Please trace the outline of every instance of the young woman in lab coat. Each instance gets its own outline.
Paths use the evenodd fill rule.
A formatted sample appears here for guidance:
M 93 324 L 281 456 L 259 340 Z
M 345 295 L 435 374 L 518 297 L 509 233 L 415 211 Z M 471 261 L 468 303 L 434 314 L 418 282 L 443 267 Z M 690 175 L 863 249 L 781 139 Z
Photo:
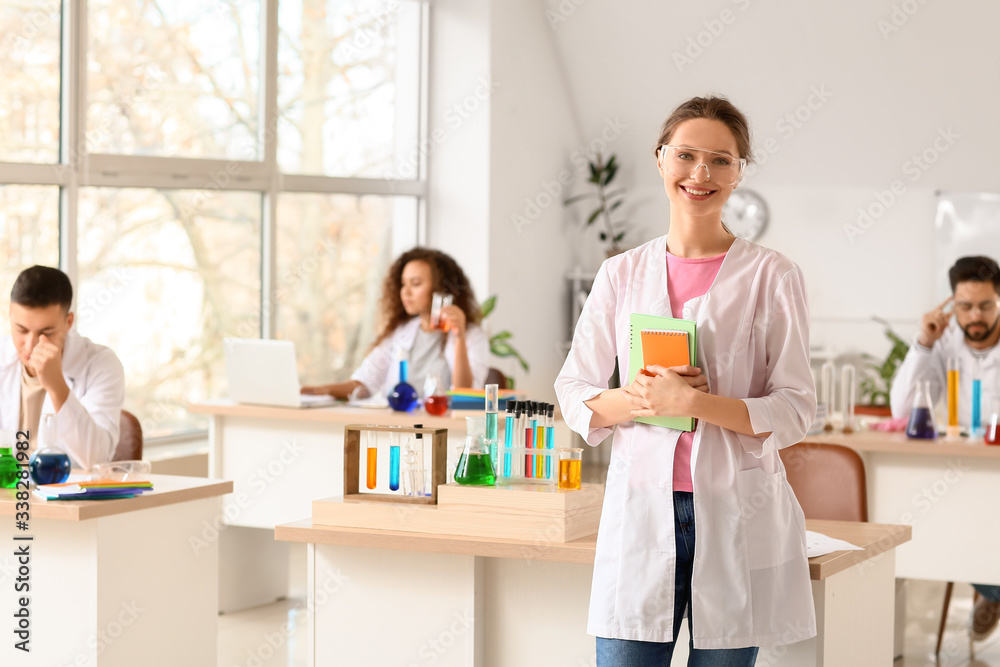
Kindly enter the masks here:
M 800 268 L 779 253 L 733 236 L 723 224 L 722 210 L 751 156 L 748 124 L 743 114 L 723 98 L 694 98 L 680 105 L 665 122 L 656 145 L 657 164 L 671 208 L 668 234 L 603 262 L 577 326 L 571 351 L 554 385 L 567 423 L 593 447 L 614 433 L 594 569 L 588 632 L 597 636 L 597 666 L 668 665 L 683 616 L 687 614 L 692 638 L 690 665 L 754 665 L 758 648 L 795 642 L 815 636 L 815 622 L 805 546 L 804 516 L 785 478 L 778 450 L 801 440 L 815 415 L 815 390 L 809 364 L 806 292 Z M 629 377 L 629 316 L 632 312 L 694 320 L 697 324 L 697 367 L 647 368 L 654 376 L 638 375 L 633 383 L 617 390 L 606 388 L 617 358 L 624 379 Z M 697 425 L 692 434 L 633 421 L 636 416 L 695 416 Z
M 488 370 L 489 343 L 485 332 L 477 325 L 482 317 L 471 286 L 460 266 L 448 254 L 430 248 L 416 247 L 397 257 L 384 280 L 381 304 L 380 331 L 371 351 L 347 382 L 302 388 L 302 392 L 308 394 L 328 394 L 337 398 L 362 397 L 389 393 L 398 381 L 398 363 L 400 352 L 409 357 L 409 383 L 422 394 L 424 379 L 431 374 L 454 387 L 483 388 Z M 445 292 L 453 295 L 453 304 L 441 310 L 441 319 L 447 326 L 447 332 L 434 328 L 431 321 L 431 304 L 433 292 Z

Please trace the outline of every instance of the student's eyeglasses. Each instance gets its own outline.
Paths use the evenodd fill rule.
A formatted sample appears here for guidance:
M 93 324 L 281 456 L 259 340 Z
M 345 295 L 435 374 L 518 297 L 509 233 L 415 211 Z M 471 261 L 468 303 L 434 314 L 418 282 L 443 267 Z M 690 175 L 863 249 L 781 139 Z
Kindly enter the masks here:
M 984 301 L 974 305 L 972 302 L 958 301 L 954 302 L 953 307 L 956 312 L 963 314 L 967 314 L 977 309 L 982 314 L 988 315 L 996 311 L 998 307 L 998 300 L 992 300 L 990 301 Z
M 659 162 L 661 167 L 675 176 L 680 177 L 690 177 L 694 178 L 698 169 L 705 168 L 706 180 L 711 180 L 724 185 L 736 185 L 741 179 L 747 163 L 746 159 L 735 157 L 727 153 L 696 148 L 680 146 L 662 145 L 659 150 Z

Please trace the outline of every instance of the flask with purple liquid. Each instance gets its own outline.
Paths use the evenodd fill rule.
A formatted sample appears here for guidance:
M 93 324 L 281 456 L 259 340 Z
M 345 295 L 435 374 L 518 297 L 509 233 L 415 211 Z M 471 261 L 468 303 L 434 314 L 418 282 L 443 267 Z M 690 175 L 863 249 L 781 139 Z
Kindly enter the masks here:
M 906 432 L 907 437 L 915 439 L 933 439 L 937 437 L 937 432 L 930 394 L 929 381 L 917 382 L 917 389 Z

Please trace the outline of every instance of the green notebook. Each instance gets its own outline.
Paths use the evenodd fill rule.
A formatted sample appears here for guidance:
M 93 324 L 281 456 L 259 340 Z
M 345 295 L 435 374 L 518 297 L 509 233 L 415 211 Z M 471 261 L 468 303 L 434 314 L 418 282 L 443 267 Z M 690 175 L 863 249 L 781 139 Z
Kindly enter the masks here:
M 696 349 L 696 322 L 687 320 L 633 313 L 630 316 L 630 332 L 629 383 L 633 382 L 639 370 L 644 367 L 642 349 L 641 334 L 642 330 L 651 330 L 685 332 L 687 336 L 691 366 L 697 366 Z M 637 417 L 635 421 L 689 432 L 694 429 L 694 417 Z

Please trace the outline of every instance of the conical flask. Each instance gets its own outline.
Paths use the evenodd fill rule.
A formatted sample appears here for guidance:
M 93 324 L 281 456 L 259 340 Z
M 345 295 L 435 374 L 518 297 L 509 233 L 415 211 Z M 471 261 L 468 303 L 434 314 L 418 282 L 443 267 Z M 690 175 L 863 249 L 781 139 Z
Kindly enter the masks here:
M 408 359 L 404 357 L 399 360 L 399 381 L 388 395 L 387 398 L 389 405 L 393 410 L 401 412 L 411 412 L 417 405 L 419 401 L 419 397 L 414 387 L 408 383 Z
M 937 437 L 937 431 L 930 394 L 929 381 L 917 382 L 917 389 L 906 432 L 908 438 L 921 439 L 933 439 Z
M 50 413 L 43 416 L 40 427 L 39 442 L 39 448 L 32 456 L 29 462 L 29 468 L 31 476 L 36 485 L 54 484 L 65 482 L 70 475 L 71 465 L 70 458 L 60 447 L 58 443 L 56 424 L 56 416 Z
M 465 485 L 494 485 L 496 480 L 495 471 L 490 456 L 485 436 L 486 426 L 486 419 L 482 417 L 467 417 L 467 433 L 464 448 L 457 465 L 454 478 L 457 483 Z

